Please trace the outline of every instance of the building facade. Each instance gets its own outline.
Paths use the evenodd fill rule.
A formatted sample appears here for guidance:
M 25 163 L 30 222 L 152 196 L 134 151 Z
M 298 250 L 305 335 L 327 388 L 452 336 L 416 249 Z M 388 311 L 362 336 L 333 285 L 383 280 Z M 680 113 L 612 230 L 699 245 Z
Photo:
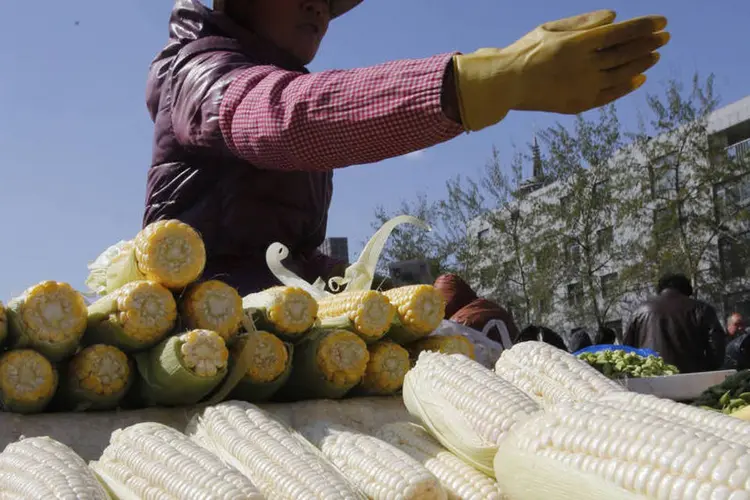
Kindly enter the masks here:
M 670 216 L 668 191 L 672 186 L 681 186 L 673 176 L 681 170 L 669 168 L 670 154 L 658 159 L 665 168 L 648 171 L 636 184 L 616 183 L 620 192 L 611 193 L 619 199 L 635 198 L 648 190 L 650 200 L 639 208 L 640 214 L 626 222 L 618 220 L 605 204 L 590 214 L 578 238 L 558 238 L 563 219 L 570 217 L 577 200 L 570 200 L 570 181 L 543 182 L 538 149 L 535 143 L 534 150 L 535 165 L 533 177 L 519 187 L 520 198 L 502 210 L 472 221 L 468 227 L 468 235 L 483 245 L 482 258 L 489 268 L 496 269 L 491 285 L 475 283 L 480 291 L 508 304 L 520 323 L 539 322 L 564 332 L 581 327 L 593 332 L 601 324 L 622 333 L 633 310 L 655 290 L 652 283 L 636 283 L 626 290 L 614 290 L 626 269 L 637 266 L 644 255 L 627 253 L 647 238 L 670 238 L 663 228 Z M 720 219 L 722 207 L 729 205 L 750 207 L 750 162 L 742 165 L 736 178 L 712 186 L 713 193 L 695 198 L 701 206 L 685 208 L 707 214 L 715 212 L 717 224 L 723 224 L 715 239 L 711 234 L 700 235 L 710 247 L 703 252 L 695 270 L 704 284 L 721 284 L 717 296 L 706 297 L 724 316 L 736 311 L 750 317 L 750 224 L 745 220 Z M 710 115 L 705 129 L 710 150 L 736 158 L 750 158 L 750 96 L 719 109 Z M 515 304 L 521 287 L 537 286 L 535 304 Z M 601 177 L 589 180 L 590 189 L 604 188 L 610 181 L 606 172 L 593 172 L 588 168 L 586 175 Z M 512 238 L 538 241 L 534 252 L 518 253 Z M 583 277 L 567 272 L 565 268 L 580 265 L 583 259 L 592 272 Z M 583 302 L 596 300 L 595 314 L 579 315 L 575 312 Z M 612 159 L 619 162 L 618 156 L 644 162 L 633 149 L 627 148 Z M 545 263 L 556 267 L 546 271 L 537 267 L 537 258 L 546 252 Z M 670 137 L 651 138 L 655 143 L 671 141 Z M 549 293 L 539 293 L 539 287 L 547 289 Z M 574 213 L 576 218 L 587 214 Z M 549 275 L 549 280 L 537 278 Z
M 330 237 L 325 239 L 321 246 L 319 247 L 319 251 L 325 255 L 349 263 L 349 259 L 348 238 L 344 237 Z

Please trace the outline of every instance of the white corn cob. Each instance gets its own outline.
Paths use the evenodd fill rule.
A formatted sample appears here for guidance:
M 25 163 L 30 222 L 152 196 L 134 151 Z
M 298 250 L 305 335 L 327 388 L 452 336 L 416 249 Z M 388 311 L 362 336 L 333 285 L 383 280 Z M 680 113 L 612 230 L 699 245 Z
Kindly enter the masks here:
M 48 437 L 33 437 L 9 444 L 0 455 L 0 499 L 47 500 L 102 500 L 110 498 L 83 459 L 67 446 Z
M 408 422 L 396 422 L 385 425 L 375 432 L 375 437 L 396 447 L 425 466 L 426 469 L 436 476 L 446 491 L 450 500 L 501 500 L 503 497 L 496 481 L 468 465 L 444 448 L 421 426 Z
M 539 500 L 561 500 L 565 499 L 590 500 L 599 499 L 616 500 L 655 499 L 696 500 L 701 499 L 750 500 L 750 449 L 744 446 L 636 409 L 618 410 L 593 402 L 553 405 L 512 430 L 500 443 L 495 461 L 496 476 L 503 491 L 510 499 Z
M 372 500 L 388 500 L 397 498 L 404 500 L 442 500 L 447 498 L 439 480 L 421 464 L 400 450 L 374 437 L 326 421 L 319 421 L 313 424 L 300 429 L 300 433 L 321 451 L 324 457 L 333 463 L 344 475 L 350 481 Z
M 531 388 L 526 391 L 535 394 L 542 394 L 542 400 L 554 402 L 572 398 L 577 401 L 595 399 L 602 395 L 618 392 L 627 392 L 623 386 L 609 379 L 587 363 L 570 354 L 544 342 L 530 341 L 517 344 L 510 349 L 503 352 L 495 367 L 496 372 L 509 379 L 518 378 L 520 385 L 530 384 Z M 523 375 L 513 376 L 513 371 L 522 371 Z M 543 375 L 539 379 L 535 381 L 535 375 Z
M 265 497 L 277 499 L 323 499 L 328 500 L 362 498 L 361 494 L 329 463 L 319 453 L 313 446 L 298 437 L 284 425 L 264 411 L 249 403 L 233 401 L 206 408 L 189 427 L 188 432 L 198 443 L 204 446 L 251 479 Z
M 746 421 L 718 412 L 711 411 L 677 402 L 648 395 L 628 392 L 603 396 L 598 402 L 623 410 L 631 409 L 637 411 L 654 414 L 672 422 L 676 425 L 691 426 L 719 437 L 750 447 L 750 422 Z
M 523 366 L 517 365 L 506 358 L 505 360 L 499 359 L 495 366 L 495 372 L 501 377 L 520 389 L 537 402 L 543 405 L 559 403 L 569 401 L 571 402 L 577 400 L 572 392 L 559 383 L 543 374 L 538 371 L 531 370 Z
M 509 429 L 541 409 L 536 403 L 519 389 L 478 363 L 462 355 L 447 355 L 426 351 L 421 353 L 414 368 L 407 373 L 404 384 L 403 395 L 405 404 L 410 413 L 420 420 L 423 424 L 440 443 L 463 460 L 487 474 L 492 474 L 492 461 L 498 442 Z
M 215 500 L 259 500 L 263 498 L 250 480 L 180 432 L 160 423 L 146 422 L 115 431 L 111 436 L 110 443 L 97 462 L 92 462 L 91 467 L 114 494 L 121 499 L 147 498 L 153 500 L 168 500 L 201 498 Z

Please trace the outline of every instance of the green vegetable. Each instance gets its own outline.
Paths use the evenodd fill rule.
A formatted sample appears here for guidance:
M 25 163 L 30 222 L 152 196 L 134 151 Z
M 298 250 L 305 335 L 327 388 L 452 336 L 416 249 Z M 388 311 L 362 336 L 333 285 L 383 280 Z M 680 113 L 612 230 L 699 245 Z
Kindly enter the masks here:
M 644 357 L 632 352 L 631 353 L 619 350 L 607 350 L 594 353 L 584 353 L 578 356 L 609 378 L 637 378 L 674 375 L 680 371 L 673 365 L 666 364 L 662 358 L 655 356 Z

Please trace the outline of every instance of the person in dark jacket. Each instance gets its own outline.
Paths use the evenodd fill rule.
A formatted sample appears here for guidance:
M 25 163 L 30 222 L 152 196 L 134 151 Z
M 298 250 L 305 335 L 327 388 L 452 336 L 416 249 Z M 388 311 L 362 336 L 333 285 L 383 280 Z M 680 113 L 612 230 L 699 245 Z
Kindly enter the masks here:
M 212 10 L 195 0 L 176 0 L 170 19 L 168 43 L 151 64 L 147 86 L 147 106 L 155 126 L 151 166 L 148 175 L 143 226 L 162 219 L 178 219 L 198 229 L 204 240 L 208 259 L 203 276 L 222 279 L 245 294 L 278 284 L 266 266 L 265 251 L 274 241 L 284 244 L 291 251 L 285 265 L 308 281 L 343 274 L 343 263 L 331 260 L 317 251 L 325 236 L 332 193 L 332 173 L 336 168 L 371 163 L 420 150 L 499 122 L 510 110 L 531 110 L 575 114 L 608 103 L 637 89 L 646 79 L 642 73 L 658 61 L 654 51 L 668 42 L 664 17 L 649 16 L 615 24 L 613 11 L 599 11 L 542 25 L 512 46 L 465 55 L 450 53 L 421 59 L 394 61 L 366 68 L 310 73 L 304 67 L 312 61 L 331 21 L 356 7 L 363 0 L 217 0 Z
M 727 343 L 724 363 L 723 368 L 727 369 L 744 370 L 750 368 L 750 336 L 747 332 L 743 318 L 739 313 L 735 313 L 729 316 L 727 323 Z
M 659 353 L 667 363 L 677 366 L 681 373 L 690 373 L 717 370 L 723 365 L 725 351 L 724 332 L 716 312 L 712 306 L 692 298 L 693 290 L 690 280 L 683 275 L 668 275 L 661 279 L 658 286 L 659 296 L 647 302 L 635 312 L 627 329 L 623 344 L 638 348 L 649 348 Z
M 518 337 L 514 338 L 513 343 L 515 344 L 528 341 L 539 341 L 544 342 L 564 351 L 568 350 L 563 338 L 551 329 L 543 326 L 530 325 L 521 331 Z
M 434 286 L 443 296 L 446 302 L 445 319 L 458 323 L 481 332 L 491 320 L 501 320 L 505 324 L 511 341 L 519 336 L 519 330 L 512 315 L 507 309 L 492 301 L 478 297 L 468 283 L 456 274 L 443 274 L 436 279 Z M 489 339 L 503 343 L 496 329 L 491 329 L 488 334 Z

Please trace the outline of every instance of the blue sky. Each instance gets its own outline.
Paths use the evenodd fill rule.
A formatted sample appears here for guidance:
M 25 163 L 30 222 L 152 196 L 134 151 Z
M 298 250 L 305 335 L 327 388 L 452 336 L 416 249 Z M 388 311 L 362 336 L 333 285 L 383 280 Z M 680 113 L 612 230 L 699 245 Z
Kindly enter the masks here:
M 140 227 L 146 175 L 150 157 L 152 127 L 144 103 L 144 85 L 149 62 L 166 40 L 171 0 L 130 0 L 119 2 L 96 0 L 6 2 L 2 12 L 5 22 L 0 33 L 0 148 L 0 212 L 2 220 L 0 243 L 0 300 L 5 301 L 37 282 L 47 279 L 66 281 L 81 289 L 90 262 L 108 245 L 133 236 Z M 668 17 L 673 38 L 656 70 L 650 71 L 646 91 L 658 92 L 669 78 L 689 79 L 695 71 L 717 74 L 717 88 L 726 104 L 750 93 L 750 66 L 747 53 L 750 4 L 747 0 L 724 0 L 720 3 L 695 0 L 610 0 L 609 4 L 586 0 L 538 0 L 514 1 L 480 0 L 366 0 L 362 6 L 333 23 L 312 70 L 366 66 L 399 58 L 421 57 L 454 50 L 468 52 L 482 46 L 504 46 L 542 22 L 601 8 L 614 8 L 622 18 L 658 12 Z M 507 160 L 514 144 L 524 145 L 537 130 L 564 118 L 552 115 L 512 113 L 499 125 L 479 133 L 464 136 L 419 154 L 337 171 L 335 178 L 335 195 L 330 214 L 329 236 L 348 236 L 353 257 L 372 232 L 370 225 L 375 205 L 395 206 L 418 191 L 441 197 L 446 180 L 457 174 L 475 175 L 487 159 L 494 143 Z M 637 111 L 645 108 L 643 89 L 618 103 L 626 125 L 633 125 Z

